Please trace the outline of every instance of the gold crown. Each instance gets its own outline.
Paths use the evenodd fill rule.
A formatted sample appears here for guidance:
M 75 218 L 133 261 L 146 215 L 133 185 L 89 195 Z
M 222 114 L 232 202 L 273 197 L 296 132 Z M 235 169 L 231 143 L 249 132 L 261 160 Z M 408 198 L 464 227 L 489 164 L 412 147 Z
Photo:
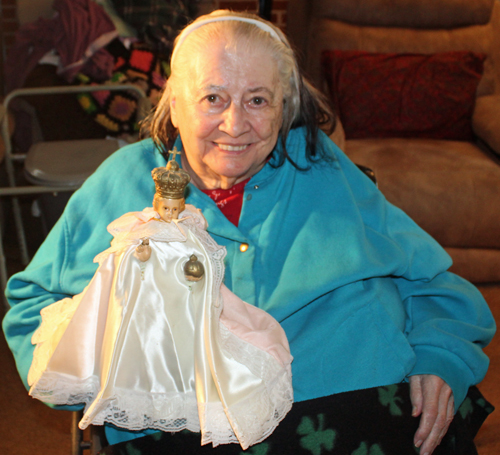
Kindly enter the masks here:
M 189 174 L 185 171 L 181 169 L 176 161 L 172 160 L 168 162 L 166 167 L 161 167 L 153 169 L 152 176 L 155 182 L 156 193 L 159 197 L 169 199 L 180 199 L 184 198 L 185 189 L 190 180 Z

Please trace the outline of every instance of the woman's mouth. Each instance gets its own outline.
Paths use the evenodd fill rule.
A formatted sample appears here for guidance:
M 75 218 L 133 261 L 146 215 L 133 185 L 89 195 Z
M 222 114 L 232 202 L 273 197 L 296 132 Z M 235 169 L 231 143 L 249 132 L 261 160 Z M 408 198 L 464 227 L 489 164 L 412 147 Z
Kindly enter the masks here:
M 221 150 L 226 151 L 233 152 L 237 152 L 245 150 L 248 146 L 248 144 L 235 146 L 237 145 L 231 145 L 216 143 L 216 144 Z

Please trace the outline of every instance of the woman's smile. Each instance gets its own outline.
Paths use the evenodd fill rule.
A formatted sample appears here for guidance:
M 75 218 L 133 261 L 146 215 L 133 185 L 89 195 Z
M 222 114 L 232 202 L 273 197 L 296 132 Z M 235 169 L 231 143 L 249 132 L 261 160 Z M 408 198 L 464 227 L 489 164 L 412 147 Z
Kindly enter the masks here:
M 233 152 L 238 152 L 245 151 L 249 146 L 249 144 L 241 145 L 231 145 L 218 143 L 214 143 L 215 146 L 219 147 L 222 151 Z

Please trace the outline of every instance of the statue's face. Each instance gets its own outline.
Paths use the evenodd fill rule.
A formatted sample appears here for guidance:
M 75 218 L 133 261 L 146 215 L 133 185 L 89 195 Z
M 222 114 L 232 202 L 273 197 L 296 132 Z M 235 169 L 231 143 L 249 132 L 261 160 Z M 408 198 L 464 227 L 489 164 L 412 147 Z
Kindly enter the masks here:
M 184 199 L 156 199 L 154 202 L 154 208 L 156 212 L 160 215 L 160 218 L 166 222 L 170 222 L 176 218 L 177 220 L 179 215 L 184 209 L 185 204 Z

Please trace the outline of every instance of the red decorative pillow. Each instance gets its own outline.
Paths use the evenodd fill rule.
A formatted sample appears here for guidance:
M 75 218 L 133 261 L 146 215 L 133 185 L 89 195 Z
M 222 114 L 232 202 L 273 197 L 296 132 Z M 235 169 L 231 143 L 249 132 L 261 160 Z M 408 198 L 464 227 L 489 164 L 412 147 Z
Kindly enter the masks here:
M 407 137 L 458 140 L 473 140 L 471 121 L 477 87 L 483 71 L 484 54 L 461 51 L 426 55 L 420 54 L 390 54 L 335 50 L 322 52 L 322 63 L 332 100 L 344 128 L 347 139 L 391 137 Z

